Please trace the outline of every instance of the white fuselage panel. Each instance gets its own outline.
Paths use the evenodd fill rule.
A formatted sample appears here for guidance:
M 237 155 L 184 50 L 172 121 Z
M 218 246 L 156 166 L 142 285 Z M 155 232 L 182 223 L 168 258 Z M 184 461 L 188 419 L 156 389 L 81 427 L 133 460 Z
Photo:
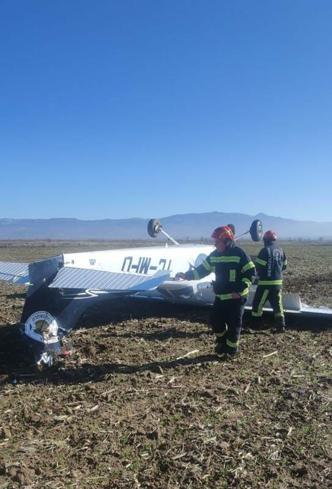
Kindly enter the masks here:
M 185 245 L 181 246 L 129 248 L 90 252 L 75 253 L 63 255 L 65 267 L 72 267 L 115 272 L 133 273 L 143 275 L 152 275 L 159 271 L 169 271 L 171 279 L 175 277 L 176 273 L 186 271 L 193 267 L 197 266 L 213 251 L 214 247 L 201 245 Z M 211 281 L 212 274 L 209 281 Z

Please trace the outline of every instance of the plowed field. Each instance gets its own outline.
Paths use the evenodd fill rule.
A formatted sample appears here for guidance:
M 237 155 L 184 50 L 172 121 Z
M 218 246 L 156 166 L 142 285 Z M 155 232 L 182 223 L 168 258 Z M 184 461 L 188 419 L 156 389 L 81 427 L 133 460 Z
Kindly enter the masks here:
M 266 320 L 262 322 L 260 329 L 242 334 L 240 355 L 224 362 L 213 354 L 213 337 L 209 329 L 207 310 L 123 301 L 110 310 L 98 310 L 82 319 L 80 326 L 71 336 L 75 353 L 51 371 L 36 372 L 20 339 L 17 327 L 25 295 L 22 288 L 1 284 L 0 290 L 0 489 L 21 488 L 103 488 L 153 488 L 158 489 L 193 488 L 291 488 L 322 489 L 331 487 L 331 421 L 329 407 L 331 392 L 331 332 L 318 329 L 288 329 L 284 335 L 273 335 Z M 285 277 L 285 290 L 299 292 L 306 303 L 332 307 L 332 245 L 285 243 L 284 248 L 289 259 L 289 268 Z M 65 252 L 110 247 L 108 243 L 1 243 L 0 260 L 28 261 Z M 259 248 L 252 243 L 243 246 L 254 257 Z

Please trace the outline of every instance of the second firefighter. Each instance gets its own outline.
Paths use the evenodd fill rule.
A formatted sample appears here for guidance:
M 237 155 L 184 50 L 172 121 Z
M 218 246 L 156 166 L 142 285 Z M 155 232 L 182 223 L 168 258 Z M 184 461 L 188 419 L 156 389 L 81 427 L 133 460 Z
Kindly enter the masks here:
M 283 272 L 287 266 L 287 259 L 285 253 L 276 243 L 277 237 L 275 231 L 269 230 L 263 235 L 264 247 L 260 251 L 256 260 L 256 265 L 258 277 L 258 284 L 253 302 L 252 313 L 253 319 L 262 317 L 264 304 L 269 301 L 274 311 L 275 325 L 274 332 L 284 332 L 285 328 L 285 320 L 282 299 L 282 294 Z

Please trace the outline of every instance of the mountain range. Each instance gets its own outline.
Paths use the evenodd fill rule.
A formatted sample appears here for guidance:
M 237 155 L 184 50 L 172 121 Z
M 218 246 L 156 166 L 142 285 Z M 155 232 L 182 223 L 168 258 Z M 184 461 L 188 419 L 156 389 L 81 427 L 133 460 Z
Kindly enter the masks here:
M 72 218 L 33 219 L 16 219 L 0 218 L 0 240 L 7 240 L 23 239 L 28 240 L 58 239 L 63 240 L 76 240 L 93 239 L 97 240 L 142 239 L 148 239 L 147 226 L 149 219 L 139 218 L 91 220 L 83 220 Z M 266 215 L 261 213 L 254 216 L 237 213 L 209 212 L 210 213 L 182 214 L 174 215 L 162 218 L 160 220 L 165 230 L 176 239 L 196 239 L 209 238 L 213 229 L 218 226 L 230 223 L 234 224 L 238 234 L 248 230 L 253 219 L 261 219 L 264 229 L 274 229 L 281 239 L 332 239 L 332 222 L 302 221 Z

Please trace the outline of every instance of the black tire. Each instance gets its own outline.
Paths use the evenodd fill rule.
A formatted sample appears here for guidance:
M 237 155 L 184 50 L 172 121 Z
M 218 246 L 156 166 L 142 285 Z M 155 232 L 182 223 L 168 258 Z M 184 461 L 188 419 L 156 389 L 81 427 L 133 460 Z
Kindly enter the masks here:
M 148 233 L 150 237 L 154 238 L 157 236 L 160 231 L 162 226 L 161 225 L 160 221 L 156 219 L 150 219 L 148 223 L 147 230 Z
M 252 222 L 249 232 L 253 241 L 257 242 L 262 240 L 263 232 L 263 226 L 262 222 L 258 219 Z

